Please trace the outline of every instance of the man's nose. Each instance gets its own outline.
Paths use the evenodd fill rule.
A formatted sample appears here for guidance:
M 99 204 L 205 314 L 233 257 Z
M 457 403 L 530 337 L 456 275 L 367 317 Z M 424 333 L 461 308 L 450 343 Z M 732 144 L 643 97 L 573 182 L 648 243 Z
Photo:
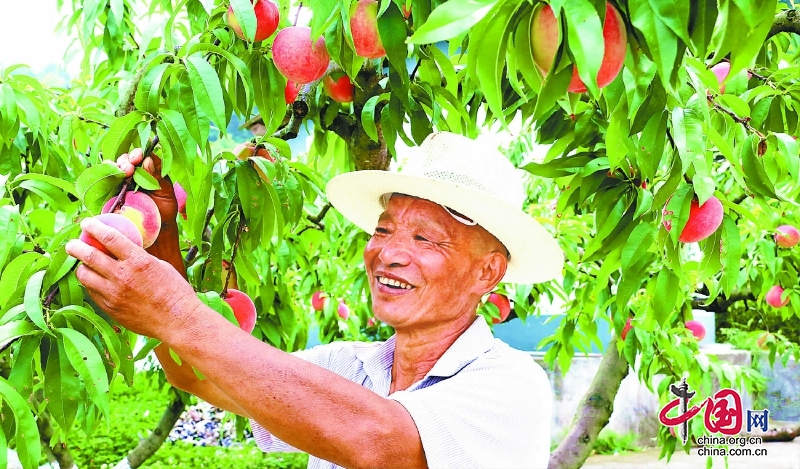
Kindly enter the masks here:
M 389 266 L 407 265 L 409 263 L 411 256 L 409 251 L 410 243 L 404 236 L 395 233 L 386 240 L 380 248 L 380 251 L 378 257 L 382 264 Z

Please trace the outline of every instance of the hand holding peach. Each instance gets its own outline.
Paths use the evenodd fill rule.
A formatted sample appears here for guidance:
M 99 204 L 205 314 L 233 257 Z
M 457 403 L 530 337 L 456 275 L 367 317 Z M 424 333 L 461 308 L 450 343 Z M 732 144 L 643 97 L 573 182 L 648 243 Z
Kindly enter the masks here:
M 191 286 L 172 265 L 149 254 L 117 230 L 92 217 L 80 223 L 83 231 L 104 246 L 116 259 L 101 254 L 98 249 L 78 240 L 72 240 L 65 245 L 68 253 L 83 263 L 76 269 L 76 275 L 96 304 L 122 325 L 135 333 L 162 339 L 170 331 L 195 322 L 190 318 L 200 310 L 200 302 Z

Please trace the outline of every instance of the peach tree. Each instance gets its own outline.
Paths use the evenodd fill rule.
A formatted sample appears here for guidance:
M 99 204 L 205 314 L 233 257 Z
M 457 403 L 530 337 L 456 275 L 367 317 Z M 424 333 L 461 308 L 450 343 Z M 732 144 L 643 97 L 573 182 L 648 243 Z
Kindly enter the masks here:
M 417 145 L 435 129 L 475 136 L 490 129 L 510 132 L 508 157 L 532 175 L 527 209 L 557 236 L 568 258 L 563 278 L 543 285 L 502 285 L 520 319 L 536 313 L 541 300 L 559 298 L 566 304 L 557 332 L 546 339 L 548 363 L 567 372 L 575 352 L 587 352 L 601 328 L 614 331 L 598 373 L 568 433 L 551 456 L 551 468 L 580 467 L 607 421 L 621 380 L 632 370 L 666 402 L 669 384 L 685 376 L 693 388 L 708 396 L 714 378 L 722 385 L 758 392 L 764 381 L 752 370 L 725 364 L 700 352 L 686 325 L 695 307 L 722 312 L 735 305 L 757 314 L 780 315 L 785 322 L 800 320 L 797 254 L 776 227 L 796 224 L 799 173 L 797 67 L 799 20 L 792 6 L 767 0 L 633 1 L 414 0 L 277 2 L 240 0 L 58 0 L 81 61 L 80 73 L 67 88 L 46 88 L 21 65 L 0 71 L 0 238 L 1 440 L 17 449 L 25 468 L 37 466 L 43 450 L 70 467 L 69 437 L 75 430 L 90 433 L 107 417 L 112 380 L 132 381 L 135 363 L 157 345 L 119 328 L 83 294 L 63 245 L 80 234 L 79 220 L 100 213 L 107 200 L 157 188 L 155 180 L 139 167 L 130 179 L 108 161 L 138 147 L 159 156 L 162 171 L 186 193 L 180 228 L 189 282 L 208 305 L 237 322 L 224 298 L 231 287 L 252 298 L 258 316 L 252 334 L 287 352 L 305 347 L 309 332 L 312 293 L 323 290 L 330 298 L 316 314 L 322 340 L 384 338 L 392 331 L 371 318 L 361 253 L 368 238 L 329 207 L 323 194 L 326 179 L 348 170 L 387 169 L 400 147 Z M 247 120 L 257 112 L 264 130 L 249 146 L 235 148 L 226 134 L 232 119 Z M 797 346 L 776 331 L 763 341 L 772 359 L 800 358 Z M 127 457 L 135 468 L 161 443 L 150 438 Z M 658 435 L 663 455 L 671 455 L 679 441 L 664 428 Z M 309 132 L 308 151 L 297 151 L 287 142 Z M 529 159 L 532 149 L 548 148 L 543 158 Z M 481 312 L 497 318 L 498 307 L 486 305 Z

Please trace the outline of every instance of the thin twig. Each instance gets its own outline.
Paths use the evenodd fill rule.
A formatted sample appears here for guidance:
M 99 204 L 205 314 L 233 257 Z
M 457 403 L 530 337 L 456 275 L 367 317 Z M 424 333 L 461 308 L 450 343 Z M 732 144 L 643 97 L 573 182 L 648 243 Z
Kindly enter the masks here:
M 749 69 L 748 71 L 752 76 L 757 78 L 763 81 L 764 82 L 773 89 L 777 89 L 774 83 L 769 78 L 758 73 L 754 70 L 753 69 Z
M 316 216 L 310 216 L 309 215 L 308 220 L 315 224 L 319 224 L 321 221 L 325 216 L 328 211 L 332 206 L 330 203 L 326 203 L 321 210 Z
M 298 6 L 296 14 L 293 22 L 293 26 L 297 26 L 298 21 L 303 4 L 301 1 Z
M 226 277 L 225 283 L 222 291 L 220 295 L 223 299 L 227 297 L 228 285 L 230 281 L 232 274 L 234 262 L 237 254 L 241 239 L 241 235 L 244 231 L 246 226 L 243 218 L 240 214 L 237 231 L 236 238 L 233 245 L 233 249 L 230 262 L 231 267 L 228 271 Z
M 184 262 L 188 263 L 194 260 L 199 252 L 199 245 L 193 245 L 189 250 L 185 258 L 184 257 Z M 209 224 L 214 213 L 213 207 L 208 210 L 205 218 L 203 230 L 201 231 L 205 231 L 209 225 Z
M 708 96 L 707 98 L 712 104 L 714 108 L 730 116 L 736 122 L 743 125 L 746 129 L 754 133 L 763 139 L 766 138 L 764 134 L 750 125 L 750 117 L 742 118 L 732 111 L 727 109 L 722 106 L 712 97 Z
M 410 80 L 413 81 L 418 70 L 420 66 L 421 62 L 421 60 L 418 60 L 410 76 Z
M 80 120 L 89 123 L 95 124 L 100 126 L 105 129 L 108 129 L 110 126 L 106 124 L 83 116 L 77 115 L 76 117 Z

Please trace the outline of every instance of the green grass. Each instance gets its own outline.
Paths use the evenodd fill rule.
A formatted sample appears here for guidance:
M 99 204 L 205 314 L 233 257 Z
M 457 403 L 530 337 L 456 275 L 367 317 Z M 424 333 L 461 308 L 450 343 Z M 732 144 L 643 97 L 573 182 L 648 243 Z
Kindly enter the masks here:
M 160 388 L 156 381 L 142 374 L 136 374 L 134 387 L 129 388 L 116 379 L 112 392 L 109 427 L 103 421 L 88 439 L 82 432 L 74 430 L 68 440 L 77 464 L 82 469 L 98 469 L 111 468 L 124 457 L 155 427 L 171 398 L 167 387 Z M 267 454 L 260 451 L 253 443 L 234 448 L 212 447 L 198 447 L 187 443 L 166 441 L 152 457 L 140 467 L 155 469 L 169 468 L 240 469 L 306 469 L 308 458 L 307 454 L 275 453 Z

